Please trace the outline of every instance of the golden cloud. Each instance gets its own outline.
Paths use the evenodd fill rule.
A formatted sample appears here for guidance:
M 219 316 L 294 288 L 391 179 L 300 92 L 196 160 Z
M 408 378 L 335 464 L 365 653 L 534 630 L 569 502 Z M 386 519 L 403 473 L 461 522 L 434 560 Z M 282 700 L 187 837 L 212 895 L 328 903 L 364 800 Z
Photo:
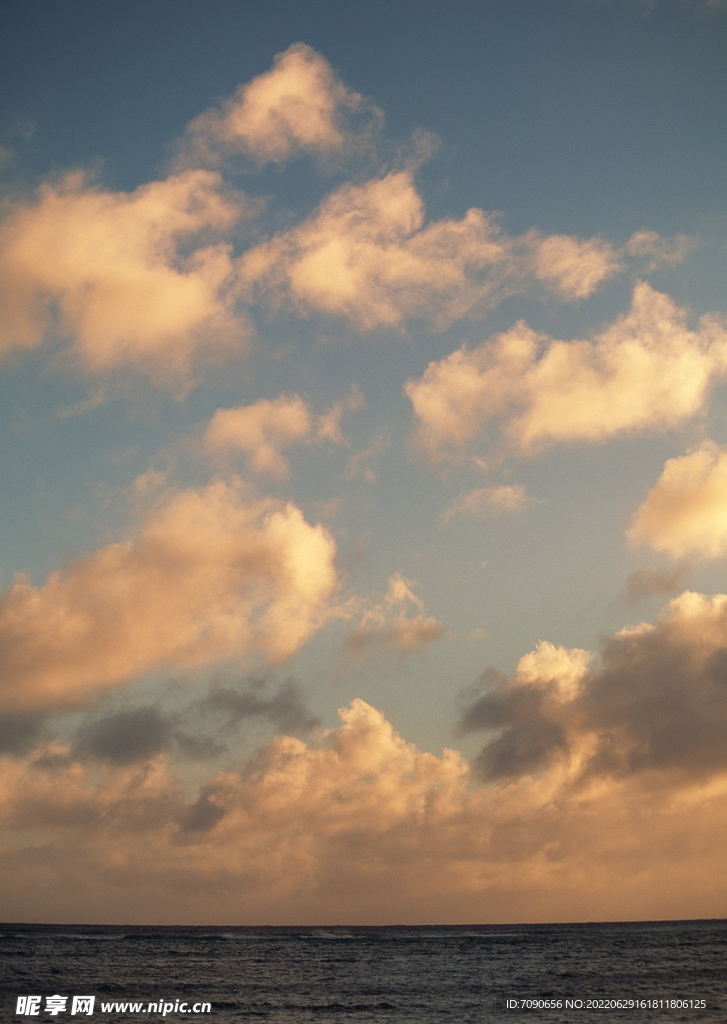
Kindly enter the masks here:
M 602 282 L 622 269 L 618 254 L 612 245 L 599 239 L 582 240 L 564 235 L 554 235 L 539 240 L 533 236 L 533 255 L 534 273 L 537 278 L 547 283 L 567 299 L 583 299 L 589 297 Z
M 439 638 L 443 632 L 442 623 L 434 617 L 425 615 L 423 602 L 413 590 L 414 583 L 397 572 L 390 578 L 387 591 L 382 600 L 365 608 L 358 626 L 349 634 L 344 643 L 345 655 L 354 660 L 360 659 L 366 652 L 377 649 L 388 649 L 396 651 L 402 656 L 412 653 Z
M 94 186 L 81 173 L 68 174 L 58 185 L 43 184 L 35 201 L 11 204 L 0 227 L 0 305 L 3 323 L 0 351 L 36 347 L 49 337 L 69 339 L 69 351 L 87 370 L 96 373 L 131 365 L 146 367 L 159 375 L 187 375 L 195 355 L 241 347 L 247 334 L 246 322 L 233 311 L 231 247 L 226 243 L 205 241 L 203 237 L 228 232 L 245 210 L 240 198 L 225 188 L 217 172 L 192 170 L 141 186 L 131 193 L 108 192 Z
M 295 443 L 328 441 L 344 445 L 345 440 L 341 432 L 341 419 L 344 412 L 356 411 L 363 402 L 360 392 L 354 386 L 346 398 L 336 403 L 323 413 L 315 415 L 308 404 L 298 395 L 282 395 L 274 400 L 261 399 L 251 405 L 216 410 L 205 430 L 204 442 L 209 451 L 242 451 L 247 455 L 252 469 L 259 473 L 267 473 L 280 478 L 287 475 L 289 468 L 288 462 L 282 454 L 283 449 Z
M 242 152 L 259 164 L 270 162 L 281 163 L 303 152 L 325 159 L 358 148 L 367 141 L 381 120 L 379 110 L 360 95 L 345 88 L 322 56 L 303 43 L 297 43 L 275 57 L 273 68 L 238 88 L 234 95 L 219 107 L 205 112 L 188 125 L 184 158 L 213 164 L 227 155 Z
M 196 666 L 257 652 L 277 661 L 294 652 L 325 619 L 336 584 L 333 540 L 321 526 L 309 526 L 297 507 L 268 501 L 247 501 L 240 487 L 219 481 L 199 490 L 191 489 L 173 494 L 147 523 L 138 538 L 106 547 L 53 573 L 40 589 L 21 579 L 0 597 L 2 704 L 11 709 L 54 707 L 83 702 L 94 690 L 119 684 L 158 666 Z
M 677 558 L 690 554 L 706 558 L 720 558 L 727 555 L 727 453 L 711 441 L 705 441 L 698 448 L 684 456 L 671 459 L 665 463 L 661 476 L 633 517 L 627 536 L 633 544 L 646 544 L 658 551 L 664 551 Z
M 447 522 L 457 515 L 463 515 L 481 516 L 489 512 L 515 512 L 520 510 L 532 500 L 528 495 L 523 485 L 499 485 L 501 486 L 477 488 L 462 493 L 448 506 L 442 516 L 442 521 Z
M 343 722 L 313 745 L 282 735 L 239 770 L 219 773 L 203 785 L 195 802 L 188 802 L 163 755 L 142 764 L 83 768 L 58 746 L 39 749 L 23 761 L 0 761 L 0 819 L 14 843 L 0 862 L 3 891 L 3 913 L 22 918 L 42 904 L 46 913 L 62 915 L 71 891 L 77 912 L 86 920 L 187 921 L 206 923 L 376 923 L 546 920 L 677 917 L 688 907 L 691 913 L 722 913 L 726 904 L 719 871 L 727 798 L 726 777 L 672 789 L 656 789 L 633 777 L 577 784 L 563 767 L 473 788 L 469 766 L 455 750 L 432 756 L 403 739 L 380 712 L 359 699 L 339 712 Z M 556 651 L 540 652 L 550 671 L 580 672 L 581 667 Z M 43 835 L 43 845 L 23 846 L 23 837 Z
M 501 448 L 524 457 L 557 443 L 580 441 L 602 442 L 615 435 L 676 427 L 702 409 L 710 381 L 727 372 L 727 330 L 712 317 L 702 317 L 696 330 L 687 329 L 685 311 L 644 282 L 635 286 L 630 310 L 593 340 L 557 341 L 535 332 L 522 322 L 472 350 L 463 347 L 438 362 L 431 362 L 420 379 L 409 382 L 405 388 L 418 420 L 418 439 L 433 455 L 463 448 L 494 425 L 499 431 Z
M 302 224 L 245 253 L 239 263 L 242 285 L 278 305 L 286 299 L 302 312 L 313 310 L 349 319 L 362 329 L 397 326 L 410 317 L 432 318 L 440 327 L 466 314 L 496 292 L 510 259 L 507 249 L 497 238 L 498 230 L 481 210 L 470 210 L 461 221 L 443 220 L 425 226 L 423 205 L 410 172 L 401 171 L 359 186 L 346 184 L 326 198 L 317 211 Z M 484 270 L 490 271 L 492 280 L 481 277 Z

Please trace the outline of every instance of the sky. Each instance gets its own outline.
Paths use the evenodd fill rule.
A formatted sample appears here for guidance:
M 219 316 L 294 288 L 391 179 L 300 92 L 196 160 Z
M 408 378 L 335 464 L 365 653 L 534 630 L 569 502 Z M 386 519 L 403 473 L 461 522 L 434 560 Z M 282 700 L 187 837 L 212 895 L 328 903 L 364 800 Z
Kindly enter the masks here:
M 0 417 L 3 494 L 0 509 L 0 917 L 6 921 L 154 924 L 446 924 L 727 917 L 723 853 L 727 836 L 727 504 L 726 113 L 727 4 L 716 0 L 454 0 L 449 4 L 131 0 L 4 3 L 0 62 Z

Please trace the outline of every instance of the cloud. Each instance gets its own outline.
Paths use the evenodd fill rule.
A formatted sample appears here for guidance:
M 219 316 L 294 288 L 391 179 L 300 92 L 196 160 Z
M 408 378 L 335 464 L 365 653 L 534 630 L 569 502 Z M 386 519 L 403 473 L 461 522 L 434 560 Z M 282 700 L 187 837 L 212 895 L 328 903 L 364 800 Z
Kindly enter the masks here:
M 333 541 L 321 526 L 309 526 L 296 506 L 247 499 L 241 487 L 219 481 L 204 488 L 177 492 L 149 519 L 137 539 L 112 544 L 53 573 L 40 589 L 21 578 L 0 597 L 0 636 L 2 640 L 2 703 L 10 709 L 60 707 L 83 702 L 94 689 L 120 684 L 153 668 L 203 665 L 257 651 L 276 661 L 294 652 L 325 619 L 336 584 Z
M 721 558 L 727 555 L 727 451 L 720 449 L 713 441 L 706 441 L 686 455 L 668 460 L 665 464 L 661 476 L 633 517 L 627 536 L 632 544 L 646 544 L 658 551 L 664 551 L 676 558 L 689 554 L 707 558 Z
M 127 366 L 146 368 L 158 376 L 186 376 L 196 357 L 244 348 L 248 327 L 234 309 L 231 246 L 218 238 L 229 232 L 245 211 L 242 199 L 225 187 L 217 172 L 192 170 L 141 186 L 130 193 L 103 191 L 81 173 L 70 173 L 57 184 L 45 183 L 32 201 L 6 204 L 0 231 L 0 306 L 3 324 L 0 352 L 33 348 L 50 338 L 67 339 L 69 352 L 88 372 L 99 373 Z
M 678 565 L 671 569 L 665 570 L 655 570 L 641 569 L 634 572 L 628 577 L 625 588 L 625 596 L 628 601 L 633 602 L 657 595 L 672 595 L 678 592 L 690 574 L 689 568 L 684 565 Z
M 577 781 L 560 767 L 474 786 L 470 767 L 456 750 L 427 754 L 401 737 L 380 711 L 358 699 L 338 712 L 343 722 L 311 744 L 281 735 L 236 771 L 221 772 L 204 782 L 195 796 L 188 800 L 162 754 L 144 763 L 86 766 L 72 760 L 59 745 L 43 747 L 22 761 L 0 761 L 0 819 L 12 843 L 0 860 L 3 911 L 7 919 L 30 916 L 39 905 L 62 920 L 72 903 L 86 920 L 159 922 L 225 923 L 242 913 L 247 923 L 372 923 L 552 920 L 680 917 L 690 907 L 705 916 L 723 912 L 724 898 L 720 882 L 727 789 L 724 782 L 686 783 L 676 790 L 654 788 L 635 775 Z M 523 668 L 523 684 L 545 692 L 553 673 L 577 685 L 583 677 L 585 655 L 543 646 Z M 570 683 L 559 691 L 563 701 L 573 692 Z
M 616 435 L 677 427 L 702 409 L 710 382 L 727 371 L 727 331 L 712 317 L 702 317 L 696 330 L 687 329 L 685 311 L 644 282 L 636 285 L 630 310 L 592 340 L 556 341 L 533 331 L 522 321 L 474 349 L 462 348 L 429 365 L 420 379 L 409 382 L 405 388 L 418 420 L 418 441 L 435 456 L 463 448 L 493 428 L 498 431 L 500 448 L 525 457 L 557 443 L 581 441 L 602 442 Z
M 564 235 L 553 235 L 534 242 L 533 264 L 535 277 L 547 283 L 567 299 L 587 299 L 604 280 L 620 271 L 622 266 L 616 250 L 608 243 L 598 239 L 582 240 Z
M 219 108 L 206 111 L 190 123 L 183 152 L 188 160 L 216 163 L 225 156 L 236 153 L 244 154 L 260 165 L 270 162 L 282 163 L 302 153 L 309 153 L 325 161 L 336 155 L 347 154 L 368 142 L 382 120 L 382 114 L 372 103 L 343 85 L 322 56 L 305 44 L 298 42 L 276 56 L 273 68 L 241 86 Z
M 254 718 L 265 718 L 276 727 L 287 732 L 308 731 L 319 724 L 319 720 L 311 714 L 304 704 L 300 688 L 291 679 L 281 683 L 272 695 L 265 693 L 267 681 L 263 678 L 250 679 L 244 688 L 215 684 L 207 696 L 194 708 L 195 716 L 200 713 L 214 715 L 223 719 L 227 730 L 236 726 L 242 721 Z
M 534 231 L 514 239 L 501 231 L 494 215 L 473 207 L 459 220 L 449 218 L 426 223 L 424 205 L 410 170 L 398 170 L 359 185 L 347 183 L 328 195 L 308 219 L 244 253 L 237 264 L 243 293 L 277 308 L 288 306 L 304 316 L 314 312 L 347 319 L 360 329 L 399 328 L 408 320 L 422 318 L 441 330 L 462 318 L 480 316 L 514 293 L 533 290 L 534 279 L 543 282 L 568 301 L 588 297 L 604 280 L 623 269 L 617 250 L 600 239 L 583 240 L 561 235 L 542 237 Z
M 364 397 L 357 385 L 353 384 L 345 398 L 335 403 L 327 410 L 317 417 L 315 427 L 316 439 L 320 441 L 328 440 L 335 444 L 348 444 L 341 430 L 341 419 L 345 413 L 355 412 L 364 407 L 365 403 Z
M 249 456 L 251 468 L 259 473 L 266 473 L 281 478 L 287 475 L 290 466 L 282 454 L 282 449 L 295 443 L 328 440 L 338 444 L 345 443 L 341 432 L 340 423 L 343 413 L 357 409 L 363 403 L 360 394 L 354 387 L 347 397 L 316 417 L 309 406 L 299 395 L 287 396 L 283 395 L 272 401 L 262 399 L 248 406 L 217 410 L 206 428 L 204 440 L 209 450 L 241 450 Z
M 654 623 L 622 630 L 604 641 L 599 665 L 588 667 L 592 655 L 579 649 L 565 650 L 543 642 L 519 663 L 516 675 L 510 679 L 490 670 L 479 681 L 480 694 L 469 693 L 460 723 L 462 733 L 484 730 L 491 734 L 475 763 L 478 773 L 486 779 L 515 778 L 560 767 L 578 780 L 640 777 L 658 785 L 672 786 L 704 781 L 727 771 L 727 748 L 723 742 L 727 723 L 727 688 L 724 684 L 724 670 L 727 663 L 727 596 L 685 592 L 668 604 Z
M 23 755 L 38 742 L 45 717 L 42 713 L 21 713 L 0 714 L 0 754 Z
M 345 654 L 354 660 L 359 660 L 365 652 L 378 648 L 395 650 L 402 656 L 412 653 L 439 638 L 443 631 L 442 624 L 435 618 L 424 614 L 423 602 L 411 589 L 414 583 L 396 572 L 390 579 L 387 592 L 383 600 L 366 609 L 359 625 L 344 641 Z M 416 610 L 417 614 L 412 616 L 411 610 Z
M 155 706 L 147 706 L 117 713 L 87 725 L 80 733 L 78 745 L 79 750 L 92 756 L 119 764 L 127 764 L 151 759 L 167 747 L 170 737 L 170 725 Z
M 635 257 L 650 258 L 645 269 L 650 272 L 662 265 L 672 266 L 682 261 L 696 249 L 697 245 L 695 240 L 685 235 L 676 235 L 671 238 L 663 238 L 653 230 L 644 229 L 633 234 L 626 244 L 625 249 L 628 254 Z
M 313 311 L 348 318 L 362 330 L 399 326 L 408 318 L 430 319 L 441 328 L 479 307 L 488 308 L 507 292 L 503 282 L 511 275 L 509 245 L 499 239 L 497 225 L 481 210 L 471 209 L 461 221 L 446 219 L 425 225 L 423 204 L 409 171 L 398 171 L 361 185 L 345 184 L 327 197 L 310 219 L 245 253 L 239 262 L 241 281 L 276 306 L 286 299 L 302 314 Z
M 447 508 L 442 517 L 444 522 L 451 520 L 454 516 L 463 514 L 477 516 L 481 516 L 489 512 L 517 512 L 531 500 L 522 485 L 502 485 L 496 487 L 478 488 L 461 493 Z
M 263 721 L 287 733 L 308 732 L 321 723 L 306 708 L 300 687 L 290 679 L 280 683 L 271 693 L 265 676 L 253 676 L 235 684 L 216 681 L 205 696 L 181 708 L 165 709 L 159 704 L 145 705 L 100 716 L 90 715 L 77 731 L 69 754 L 63 764 L 75 759 L 85 763 L 92 759 L 116 765 L 124 765 L 149 761 L 164 753 L 172 753 L 187 761 L 197 761 L 215 758 L 228 750 L 228 743 L 244 722 Z M 22 735 L 23 744 L 4 744 L 7 752 L 18 756 L 26 753 L 32 744 Z M 37 727 L 30 739 L 37 739 Z M 33 724 L 31 716 L 25 715 L 29 724 Z M 0 723 L 0 744 L 2 740 L 2 723 Z M 21 726 L 23 716 L 16 716 Z
M 309 407 L 298 395 L 290 397 L 282 396 L 273 401 L 262 399 L 249 406 L 216 410 L 205 432 L 205 443 L 209 449 L 219 448 L 240 449 L 249 455 L 252 468 L 258 473 L 268 473 L 280 478 L 288 474 L 288 464 L 279 449 L 308 437 L 312 425 Z

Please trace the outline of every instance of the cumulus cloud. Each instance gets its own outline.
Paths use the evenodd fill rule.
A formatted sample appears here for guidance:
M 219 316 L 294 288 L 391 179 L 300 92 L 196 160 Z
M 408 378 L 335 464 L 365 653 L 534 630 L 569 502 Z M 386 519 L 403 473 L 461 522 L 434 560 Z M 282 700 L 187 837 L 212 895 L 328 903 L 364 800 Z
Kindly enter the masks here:
M 152 516 L 136 539 L 112 544 L 53 573 L 40 589 L 21 578 L 0 597 L 0 636 L 2 640 L 2 703 L 9 708 L 50 707 L 82 702 L 92 690 L 121 683 L 154 667 L 203 665 L 257 651 L 272 659 L 282 659 L 293 653 L 324 620 L 336 583 L 333 540 L 321 526 L 309 526 L 296 506 L 248 500 L 240 487 L 218 481 L 204 488 L 177 492 Z
M 711 441 L 707 441 L 686 455 L 668 460 L 659 479 L 635 514 L 627 534 L 632 544 L 646 544 L 659 551 L 663 551 L 677 558 L 690 554 L 706 558 L 720 558 L 727 555 L 727 452 Z
M 641 282 L 635 287 L 630 310 L 590 341 L 557 341 L 531 330 L 523 321 L 474 349 L 461 348 L 441 360 L 430 363 L 422 377 L 407 384 L 405 390 L 415 409 L 419 440 L 433 455 L 463 448 L 490 429 L 499 430 L 500 447 L 525 457 L 556 443 L 580 441 L 599 442 L 620 434 L 676 427 L 702 409 L 710 382 L 727 371 L 727 330 L 712 317 L 702 317 L 695 331 L 686 327 L 686 314 L 670 298 Z
M 299 395 L 287 396 L 283 395 L 272 401 L 262 399 L 248 406 L 216 410 L 205 431 L 204 440 L 209 450 L 238 450 L 246 452 L 253 470 L 281 478 L 287 475 L 289 468 L 288 462 L 282 454 L 282 449 L 297 442 L 327 440 L 340 444 L 345 444 L 340 425 L 343 413 L 360 407 L 362 399 L 357 389 L 353 389 L 348 396 L 317 417 L 308 404 Z
M 478 488 L 461 493 L 446 509 L 442 517 L 445 523 L 457 515 L 466 515 L 481 516 L 489 512 L 513 512 L 518 511 L 526 505 L 530 499 L 523 485 L 500 485 L 502 486 Z
M 25 759 L 0 761 L 0 821 L 16 842 L 0 860 L 5 915 L 43 905 L 62 918 L 69 894 L 88 919 L 170 922 L 229 923 L 231 913 L 243 913 L 248 923 L 352 923 L 494 920 L 679 917 L 688 906 L 706 915 L 723 912 L 719 884 L 727 790 L 724 782 L 687 783 L 676 790 L 653 788 L 632 775 L 577 781 L 560 767 L 473 787 L 469 764 L 453 749 L 434 756 L 407 742 L 377 710 L 359 699 L 339 711 L 343 723 L 312 744 L 281 735 L 238 770 L 220 772 L 202 784 L 196 796 L 188 800 L 162 754 L 142 763 L 104 763 L 90 770 L 57 745 L 41 748 Z M 552 684 L 565 702 L 584 678 L 585 655 L 542 646 L 522 668 L 523 684 L 545 693 L 553 676 L 567 685 Z M 630 700 L 618 687 L 614 708 Z M 27 846 L 28 836 L 43 836 L 43 843 Z
M 80 173 L 72 173 L 56 184 L 43 184 L 34 200 L 7 204 L 0 229 L 0 306 L 3 324 L 0 352 L 37 347 L 50 336 L 69 340 L 69 352 L 93 374 L 135 364 L 160 374 L 187 374 L 195 355 L 241 347 L 248 328 L 233 309 L 231 246 L 218 238 L 229 231 L 245 209 L 240 198 L 225 188 L 217 172 L 192 170 L 141 186 L 129 193 L 103 191 Z
M 387 592 L 383 599 L 365 610 L 357 627 L 344 641 L 345 654 L 354 660 L 360 659 L 364 653 L 372 649 L 388 649 L 397 651 L 402 656 L 413 652 L 439 638 L 443 631 L 442 624 L 435 617 L 425 615 L 423 602 L 412 590 L 414 583 L 396 572 L 390 579 Z
M 212 449 L 218 448 L 238 449 L 247 453 L 252 467 L 255 471 L 281 477 L 288 473 L 288 463 L 281 453 L 281 448 L 308 437 L 311 430 L 311 415 L 307 405 L 298 395 L 290 397 L 282 396 L 273 401 L 262 399 L 249 406 L 216 410 L 205 432 L 205 444 Z
M 723 741 L 727 724 L 727 688 L 723 680 L 727 659 L 727 596 L 685 592 L 668 604 L 654 624 L 645 623 L 618 632 L 604 642 L 599 665 L 589 666 L 592 655 L 579 649 L 567 650 L 542 642 L 534 653 L 522 659 L 512 679 L 490 670 L 479 682 L 480 694 L 470 692 L 460 723 L 461 732 L 487 731 L 490 735 L 475 765 L 484 779 L 512 778 L 540 772 L 559 765 L 580 779 L 644 777 L 670 784 L 702 780 L 727 771 L 727 749 Z
M 303 314 L 312 311 L 348 318 L 361 328 L 398 327 L 408 318 L 427 318 L 441 327 L 470 313 L 477 306 L 487 307 L 502 297 L 505 279 L 512 274 L 509 244 L 500 240 L 497 225 L 481 210 L 471 209 L 462 220 L 447 219 L 425 224 L 423 204 L 409 171 L 398 171 L 360 185 L 345 184 L 327 197 L 310 219 L 242 255 L 238 268 L 243 285 L 278 305 L 284 297 Z
M 441 330 L 461 318 L 481 315 L 513 293 L 531 290 L 539 280 L 567 301 L 589 297 L 602 282 L 623 268 L 618 251 L 605 241 L 560 235 L 544 237 L 533 231 L 515 239 L 502 232 L 494 215 L 473 207 L 461 218 L 426 222 L 423 199 L 417 190 L 412 170 L 398 170 L 360 185 L 347 183 L 331 193 L 308 219 L 244 253 L 237 264 L 244 293 L 278 308 L 287 305 L 304 315 L 315 312 L 349 319 L 360 329 L 398 328 L 409 319 L 425 319 Z
M 276 56 L 273 68 L 238 88 L 233 96 L 216 108 L 206 111 L 191 122 L 187 130 L 186 159 L 215 163 L 225 156 L 235 153 L 245 154 L 261 165 L 270 162 L 281 163 L 301 153 L 308 153 L 325 160 L 361 147 L 369 139 L 383 117 L 373 104 L 345 87 L 322 56 L 305 44 L 299 42 Z

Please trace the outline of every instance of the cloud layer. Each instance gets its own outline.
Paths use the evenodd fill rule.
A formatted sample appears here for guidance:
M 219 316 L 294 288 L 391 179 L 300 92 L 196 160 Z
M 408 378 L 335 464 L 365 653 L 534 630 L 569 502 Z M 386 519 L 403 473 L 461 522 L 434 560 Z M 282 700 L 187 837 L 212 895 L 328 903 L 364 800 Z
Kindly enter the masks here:
M 612 764 L 586 782 L 559 766 L 473 788 L 469 766 L 455 750 L 429 755 L 403 739 L 380 712 L 359 699 L 339 712 L 343 723 L 312 744 L 281 735 L 239 770 L 221 772 L 204 784 L 190 803 L 162 754 L 140 764 L 121 759 L 90 772 L 55 745 L 21 761 L 4 760 L 0 796 L 0 820 L 21 842 L 0 861 L 0 877 L 14 879 L 4 890 L 6 911 L 38 901 L 62 918 L 70 889 L 84 921 L 102 904 L 106 920 L 121 920 L 133 908 L 139 921 L 187 920 L 208 923 L 280 923 L 301 918 L 311 923 L 442 922 L 684 916 L 683 910 L 722 913 L 717 883 L 727 784 L 686 781 L 679 789 L 655 788 L 634 772 L 648 769 L 646 762 L 614 775 Z M 521 664 L 519 687 L 529 686 L 552 702 L 568 703 L 583 675 L 586 656 L 545 645 Z M 619 721 L 639 706 L 619 687 L 608 709 Z M 41 831 L 46 845 L 23 849 L 21 837 Z M 707 767 L 724 770 L 723 753 Z M 52 884 L 61 874 L 68 882 L 62 887 Z

